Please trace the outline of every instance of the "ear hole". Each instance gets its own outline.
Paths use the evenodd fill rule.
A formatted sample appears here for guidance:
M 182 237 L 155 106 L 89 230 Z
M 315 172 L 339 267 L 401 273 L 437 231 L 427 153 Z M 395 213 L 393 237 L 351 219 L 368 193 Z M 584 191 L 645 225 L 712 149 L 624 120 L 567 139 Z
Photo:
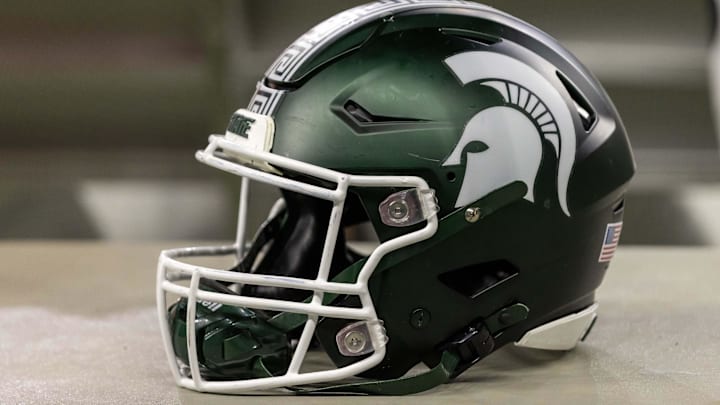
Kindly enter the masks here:
M 517 268 L 507 261 L 503 260 L 480 263 L 447 272 L 442 274 L 438 277 L 440 281 L 450 288 L 467 297 L 472 299 L 477 297 L 492 288 L 510 279 L 519 273 Z
M 457 179 L 455 172 L 450 171 L 452 172 L 448 172 L 446 176 L 448 181 L 451 182 L 451 183 L 456 181 Z

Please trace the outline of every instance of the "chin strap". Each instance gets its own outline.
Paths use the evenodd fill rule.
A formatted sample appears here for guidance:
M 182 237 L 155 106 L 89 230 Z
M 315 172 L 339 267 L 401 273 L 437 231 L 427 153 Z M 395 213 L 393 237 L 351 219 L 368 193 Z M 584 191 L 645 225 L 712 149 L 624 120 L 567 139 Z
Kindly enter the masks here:
M 481 359 L 492 353 L 495 347 L 495 341 L 490 331 L 483 322 L 478 322 L 452 338 L 442 351 L 441 358 L 438 364 L 424 373 L 387 380 L 374 380 L 333 385 L 294 387 L 287 388 L 299 395 L 328 394 L 352 394 L 393 395 L 405 395 L 418 393 L 434 388 L 447 382 L 459 375 Z M 259 358 L 254 369 L 267 377 L 272 376 Z
M 477 362 L 491 353 L 495 348 L 495 340 L 491 329 L 494 315 L 484 322 L 480 320 L 472 324 L 449 340 L 447 344 L 442 347 L 441 358 L 439 363 L 428 371 L 420 374 L 388 380 L 378 380 L 327 386 L 293 389 L 297 394 L 348 393 L 383 395 L 405 395 L 419 393 L 441 385 L 458 376 Z M 514 312 L 520 312 L 516 306 L 510 306 Z
M 478 361 L 491 353 L 495 347 L 495 341 L 490 331 L 483 322 L 479 322 L 452 338 L 443 349 L 439 363 L 431 369 L 423 373 L 389 380 L 374 380 L 334 385 L 296 387 L 286 387 L 290 390 L 299 395 L 328 394 L 344 394 L 405 395 L 419 393 L 441 385 L 456 377 Z M 259 376 L 266 377 L 273 376 L 259 358 L 255 365 L 254 370 Z
M 459 357 L 449 351 L 445 351 L 442 355 L 441 360 L 437 365 L 428 371 L 420 374 L 388 380 L 377 380 L 335 385 L 313 388 L 298 388 L 292 390 L 297 394 L 302 395 L 321 394 L 325 393 L 330 394 L 349 394 L 353 393 L 360 394 L 383 395 L 406 395 L 413 394 L 425 391 L 443 384 L 449 381 L 460 363 Z
M 354 394 L 385 395 L 394 396 L 414 394 L 428 390 L 443 384 L 452 379 L 460 363 L 460 358 L 456 355 L 449 351 L 444 351 L 440 362 L 430 370 L 420 374 L 388 380 L 377 380 L 322 386 L 286 387 L 298 395 L 333 394 Z M 254 371 L 261 377 L 271 377 L 273 376 L 259 357 L 254 366 Z

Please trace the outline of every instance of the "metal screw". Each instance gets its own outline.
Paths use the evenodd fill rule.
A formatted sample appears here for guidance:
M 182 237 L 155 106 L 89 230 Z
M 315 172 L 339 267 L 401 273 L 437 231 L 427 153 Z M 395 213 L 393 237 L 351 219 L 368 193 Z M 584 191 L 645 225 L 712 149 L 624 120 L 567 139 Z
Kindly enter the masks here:
M 396 220 L 403 220 L 407 218 L 409 211 L 407 203 L 403 200 L 393 201 L 388 207 L 389 213 L 392 218 Z
M 481 216 L 481 212 L 480 208 L 474 207 L 470 208 L 468 208 L 465 213 L 465 218 L 467 222 L 471 223 L 475 223 L 479 220 Z
M 431 318 L 430 312 L 423 308 L 418 308 L 413 310 L 410 317 L 410 323 L 413 328 L 418 329 L 422 329 L 426 327 L 429 323 Z
M 358 353 L 362 351 L 365 347 L 367 343 L 368 338 L 365 334 L 359 331 L 354 330 L 347 333 L 344 337 L 343 342 L 348 352 L 353 353 Z

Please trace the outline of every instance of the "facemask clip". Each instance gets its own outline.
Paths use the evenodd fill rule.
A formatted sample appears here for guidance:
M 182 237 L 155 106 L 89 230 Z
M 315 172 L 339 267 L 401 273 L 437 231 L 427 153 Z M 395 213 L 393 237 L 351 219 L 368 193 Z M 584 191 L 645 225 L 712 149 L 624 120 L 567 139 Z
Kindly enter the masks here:
M 385 329 L 381 321 L 371 322 L 361 321 L 349 325 L 340 330 L 336 336 L 336 343 L 339 351 L 343 356 L 352 357 L 357 357 L 372 353 L 376 350 L 373 344 L 371 333 L 376 334 L 376 341 L 380 341 L 382 345 L 386 344 L 388 340 Z
M 426 220 L 435 215 L 439 210 L 437 199 L 434 190 L 430 189 L 421 189 L 415 188 L 398 192 L 391 195 L 382 202 L 379 206 L 379 211 L 381 220 L 385 225 L 393 227 L 406 227 L 418 224 Z

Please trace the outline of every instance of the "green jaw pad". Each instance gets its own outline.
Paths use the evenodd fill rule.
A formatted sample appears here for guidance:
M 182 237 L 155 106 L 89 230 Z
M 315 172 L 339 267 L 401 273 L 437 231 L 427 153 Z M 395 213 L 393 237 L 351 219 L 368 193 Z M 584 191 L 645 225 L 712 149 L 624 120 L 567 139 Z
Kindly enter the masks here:
M 195 323 L 200 371 L 205 380 L 231 380 L 261 378 L 285 373 L 291 357 L 291 350 L 286 333 L 270 325 L 262 314 L 244 308 L 212 303 L 206 306 L 198 303 Z M 186 322 L 187 298 L 182 298 L 169 309 L 169 316 L 175 354 L 184 365 L 188 365 Z

